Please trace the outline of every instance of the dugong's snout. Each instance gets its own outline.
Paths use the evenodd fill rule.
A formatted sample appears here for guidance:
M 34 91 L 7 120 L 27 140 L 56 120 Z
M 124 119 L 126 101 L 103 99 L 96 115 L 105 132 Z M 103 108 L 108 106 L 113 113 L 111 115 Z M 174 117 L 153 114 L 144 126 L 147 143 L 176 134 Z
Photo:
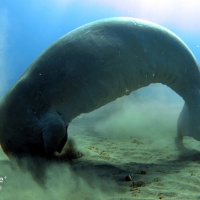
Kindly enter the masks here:
M 31 136 L 31 133 L 34 133 L 26 129 L 22 128 L 24 129 L 19 130 L 15 129 L 4 129 L 3 133 L 2 131 L 1 134 L 1 147 L 8 157 L 13 157 L 19 159 L 17 158 L 22 158 L 28 156 L 41 156 L 45 155 L 44 145 L 42 139 L 42 137 L 40 138 L 35 137 Z

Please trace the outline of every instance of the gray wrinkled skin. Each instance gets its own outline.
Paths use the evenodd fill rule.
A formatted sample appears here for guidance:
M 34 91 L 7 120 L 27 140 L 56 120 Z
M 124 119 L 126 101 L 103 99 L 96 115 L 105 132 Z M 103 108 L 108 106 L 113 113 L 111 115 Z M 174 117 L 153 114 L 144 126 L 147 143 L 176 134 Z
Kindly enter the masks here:
M 67 140 L 67 130 L 66 126 L 76 117 L 82 113 L 86 113 L 94 110 L 108 103 L 137 89 L 148 85 L 152 83 L 161 83 L 167 85 L 183 98 L 186 103 L 179 119 L 178 126 L 178 136 L 189 135 L 200 141 L 200 131 L 199 127 L 200 111 L 200 96 L 199 92 L 200 84 L 200 76 L 197 63 L 193 55 L 185 44 L 174 34 L 168 30 L 162 27 L 152 23 L 136 19 L 128 18 L 112 18 L 94 22 L 81 27 L 65 35 L 53 44 L 36 59 L 2 100 L 0 104 L 0 142 L 5 153 L 9 156 L 15 156 L 19 157 L 28 155 L 48 157 L 56 151 L 60 152 Z

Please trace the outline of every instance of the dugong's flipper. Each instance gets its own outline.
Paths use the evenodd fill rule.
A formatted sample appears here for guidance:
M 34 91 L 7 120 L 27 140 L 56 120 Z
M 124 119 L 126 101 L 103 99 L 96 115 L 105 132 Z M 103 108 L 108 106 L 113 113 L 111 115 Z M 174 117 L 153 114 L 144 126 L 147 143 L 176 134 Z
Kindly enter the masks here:
M 66 143 L 68 139 L 68 135 L 67 130 L 68 126 L 66 126 L 66 133 L 64 137 L 61 141 L 59 145 L 56 150 L 58 153 L 61 153 L 63 148 Z
M 61 152 L 64 146 L 67 141 L 67 125 L 65 128 L 63 120 L 61 118 L 58 113 L 49 113 L 49 112 L 41 119 L 40 123 L 42 128 L 42 138 L 43 138 L 45 154 L 48 155 L 52 155 L 56 150 L 59 154 Z

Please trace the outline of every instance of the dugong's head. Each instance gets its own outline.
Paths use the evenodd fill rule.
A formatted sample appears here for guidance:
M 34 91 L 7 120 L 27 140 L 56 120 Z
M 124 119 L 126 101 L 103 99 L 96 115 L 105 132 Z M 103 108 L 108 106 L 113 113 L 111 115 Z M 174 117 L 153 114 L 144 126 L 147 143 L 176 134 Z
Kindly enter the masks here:
M 1 101 L 0 104 L 0 143 L 3 150 L 9 157 L 13 157 L 12 156 L 20 158 L 26 156 L 37 156 L 48 157 L 52 155 L 56 151 L 60 152 L 62 148 L 67 140 L 67 132 L 65 127 L 64 122 L 60 114 L 50 108 L 42 99 L 42 95 L 34 89 L 27 88 L 24 84 L 16 84 Z

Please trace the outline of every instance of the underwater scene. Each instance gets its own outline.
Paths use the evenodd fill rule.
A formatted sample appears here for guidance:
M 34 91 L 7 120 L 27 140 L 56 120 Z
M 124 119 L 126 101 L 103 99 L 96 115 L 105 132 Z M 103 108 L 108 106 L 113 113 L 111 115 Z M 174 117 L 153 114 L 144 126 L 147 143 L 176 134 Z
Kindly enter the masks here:
M 193 200 L 200 199 L 200 73 L 199 69 L 200 53 L 200 14 L 199 10 L 200 0 L 168 0 L 164 1 L 156 0 L 38 0 L 0 0 L 0 200 L 41 200 L 79 200 L 99 200 L 162 199 Z

